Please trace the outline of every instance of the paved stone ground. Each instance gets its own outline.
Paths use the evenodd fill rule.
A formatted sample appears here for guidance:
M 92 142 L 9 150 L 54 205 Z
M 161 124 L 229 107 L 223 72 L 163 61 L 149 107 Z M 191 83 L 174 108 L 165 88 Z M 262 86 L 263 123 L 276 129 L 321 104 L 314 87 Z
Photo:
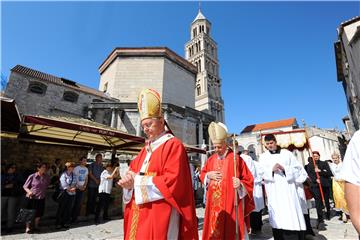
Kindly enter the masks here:
M 67 230 L 55 230 L 54 225 L 54 219 L 43 219 L 41 227 L 41 233 L 37 234 L 23 234 L 24 228 L 15 229 L 13 233 L 8 235 L 2 235 L 0 239 L 9 240 L 34 239 L 44 239 L 48 240 L 57 239 L 69 240 L 74 239 L 74 240 L 85 239 L 123 239 L 123 220 L 119 218 L 105 223 L 102 223 L 98 225 L 93 225 L 93 220 L 86 221 L 84 220 Z M 319 232 L 315 229 L 316 236 L 308 239 L 322 240 L 326 239 L 333 240 L 350 239 L 357 240 L 357 234 L 350 221 L 346 224 L 338 220 L 338 216 L 334 216 L 330 221 L 325 221 L 327 230 Z M 250 235 L 250 239 L 255 240 L 268 240 L 272 239 L 271 227 L 268 222 L 268 216 L 264 214 L 263 218 L 264 222 L 262 234 L 258 235 Z M 200 221 L 199 228 L 199 234 L 201 237 L 204 212 L 204 209 L 201 207 L 197 209 L 197 215 Z M 312 225 L 316 225 L 316 213 L 315 209 L 311 209 L 310 215 L 312 219 Z

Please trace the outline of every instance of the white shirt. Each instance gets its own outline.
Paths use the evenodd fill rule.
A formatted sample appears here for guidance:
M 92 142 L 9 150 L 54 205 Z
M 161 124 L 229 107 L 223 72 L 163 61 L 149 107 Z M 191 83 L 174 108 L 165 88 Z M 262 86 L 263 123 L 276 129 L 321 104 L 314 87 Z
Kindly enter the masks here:
M 360 130 L 357 130 L 354 134 L 349 144 L 348 145 L 344 159 L 342 168 L 341 173 L 342 178 L 346 181 L 356 185 L 360 186 Z
M 99 193 L 105 192 L 103 193 L 111 194 L 111 192 L 113 185 L 113 179 L 108 179 L 106 178 L 112 175 L 106 170 L 105 170 L 101 173 L 100 180 L 99 189 Z
M 89 172 L 87 167 L 79 165 L 74 168 L 73 173 L 75 174 L 77 181 L 77 187 L 83 187 L 88 176 L 88 172 Z
M 303 215 L 302 202 L 298 192 L 298 187 L 307 179 L 307 174 L 303 167 L 291 152 L 285 149 L 281 149 L 280 153 L 276 154 L 272 154 L 268 151 L 260 155 L 259 162 L 259 171 L 264 180 L 268 201 L 269 215 L 270 223 L 273 228 L 293 231 L 306 230 L 305 220 Z M 273 173 L 272 171 L 273 167 L 277 162 L 285 169 L 285 173 L 281 172 Z

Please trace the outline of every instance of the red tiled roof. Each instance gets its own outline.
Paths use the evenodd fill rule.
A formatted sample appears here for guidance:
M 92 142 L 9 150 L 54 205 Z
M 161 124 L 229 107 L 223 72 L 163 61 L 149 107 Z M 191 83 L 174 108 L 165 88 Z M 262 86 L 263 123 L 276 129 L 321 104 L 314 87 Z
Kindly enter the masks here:
M 13 72 L 15 72 L 29 76 L 37 79 L 46 81 L 55 84 L 67 87 L 68 88 L 74 89 L 76 91 L 80 91 L 89 94 L 101 97 L 104 98 L 111 99 L 113 99 L 104 93 L 95 89 L 79 84 L 73 81 L 55 76 L 35 70 L 21 65 L 16 65 L 15 67 L 10 70 Z
M 249 125 L 244 128 L 241 133 L 254 132 L 269 129 L 271 129 L 283 127 L 292 126 L 296 124 L 296 118 L 289 118 L 291 119 L 280 120 L 271 122 Z

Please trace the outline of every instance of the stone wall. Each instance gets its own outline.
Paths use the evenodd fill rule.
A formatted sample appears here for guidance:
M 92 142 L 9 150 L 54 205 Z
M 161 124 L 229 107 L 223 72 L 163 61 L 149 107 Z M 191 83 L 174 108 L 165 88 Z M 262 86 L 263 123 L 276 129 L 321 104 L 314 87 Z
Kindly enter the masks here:
M 102 98 L 99 96 L 88 94 L 81 91 L 76 91 L 65 86 L 54 84 L 50 82 L 21 74 L 16 72 L 12 72 L 9 79 L 5 92 L 5 96 L 14 99 L 18 107 L 21 114 L 32 115 L 55 116 L 80 117 L 87 117 L 87 106 L 95 99 L 105 101 L 109 101 L 109 99 Z M 29 89 L 29 84 L 32 82 L 39 82 L 46 85 L 46 92 L 43 94 L 32 93 Z M 65 101 L 63 97 L 65 91 L 71 91 L 78 95 L 78 98 L 76 102 Z
M 164 57 L 128 57 L 124 58 L 117 58 L 101 75 L 99 89 L 104 90 L 107 84 L 107 93 L 112 97 L 126 103 L 131 102 L 137 102 L 138 96 L 141 90 L 145 88 L 151 88 L 159 92 L 162 98 L 162 103 L 170 103 L 179 106 L 187 106 L 193 108 L 195 107 L 195 75 L 172 61 L 171 61 Z
M 162 103 L 168 103 L 173 104 L 179 106 L 186 106 L 191 108 L 195 108 L 195 78 L 196 76 L 178 65 L 167 59 L 165 59 L 164 70 L 163 88 L 162 97 Z
M 112 97 L 118 99 L 122 102 L 137 102 L 138 95 L 143 88 L 151 88 L 161 93 L 163 89 L 164 58 L 142 57 L 134 57 L 130 58 L 118 58 L 100 75 L 100 84 L 99 89 L 104 89 L 104 86 L 107 82 L 107 92 Z
M 30 169 L 34 170 L 35 164 L 37 161 L 41 160 L 50 164 L 52 164 L 56 158 L 60 158 L 64 164 L 67 161 L 73 161 L 77 162 L 81 156 L 87 156 L 88 149 L 81 148 L 77 148 L 65 146 L 60 146 L 49 144 L 42 144 L 30 142 L 21 141 L 21 142 L 16 139 L 1 138 L 1 157 L 2 165 L 5 161 L 6 163 L 13 162 L 17 164 L 20 170 Z
M 88 150 L 84 149 L 64 146 L 59 146 L 47 144 L 42 144 L 27 142 L 20 142 L 16 139 L 1 138 L 1 161 L 2 167 L 6 163 L 12 162 L 17 164 L 17 171 L 26 175 L 35 172 L 35 163 L 39 160 L 52 164 L 56 158 L 62 159 L 62 165 L 67 161 L 73 161 L 78 162 L 78 159 L 82 156 L 87 156 Z M 111 203 L 109 207 L 109 215 L 112 216 L 122 214 L 122 189 L 114 186 L 111 196 Z M 50 218 L 55 218 L 58 204 L 53 201 L 51 197 L 54 191 L 54 189 L 50 186 L 46 193 L 46 200 L 45 211 L 43 219 Z M 85 192 L 82 206 L 80 216 L 85 215 L 87 196 L 87 192 Z

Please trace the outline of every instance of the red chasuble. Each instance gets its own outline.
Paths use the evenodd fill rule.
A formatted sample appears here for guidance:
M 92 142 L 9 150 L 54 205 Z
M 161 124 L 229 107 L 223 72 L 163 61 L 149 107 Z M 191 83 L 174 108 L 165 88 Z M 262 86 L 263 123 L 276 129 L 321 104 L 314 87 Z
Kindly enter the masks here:
M 179 227 L 179 239 L 198 239 L 197 221 L 196 216 L 191 177 L 188 159 L 185 149 L 182 143 L 174 137 L 159 146 L 152 154 L 150 158 L 149 165 L 146 175 L 153 176 L 153 182 L 162 194 L 164 198 L 159 200 L 138 205 L 135 204 L 134 193 L 131 201 L 125 206 L 124 223 L 124 235 L 125 239 L 167 239 L 167 236 L 172 207 L 176 209 L 180 216 Z M 146 151 L 144 147 L 137 157 L 130 163 L 130 170 L 139 173 L 146 155 Z
M 234 202 L 235 198 L 235 194 L 232 177 L 234 177 L 234 157 L 233 153 L 229 151 L 223 160 L 218 159 L 218 155 L 214 154 L 208 159 L 202 170 L 200 178 L 202 182 L 204 182 L 206 173 L 212 171 L 222 171 L 222 178 L 221 182 L 210 180 L 207 190 L 206 199 L 206 206 L 202 239 L 236 239 L 236 216 Z M 243 201 L 238 198 L 238 212 L 239 234 L 239 239 L 244 239 L 245 234 L 244 223 L 244 219 L 249 216 L 249 215 L 255 207 L 253 199 L 253 176 L 242 158 L 236 155 L 237 165 L 237 177 L 240 179 L 248 194 L 244 198 L 244 206 L 242 205 Z M 249 221 L 247 225 L 249 228 Z

